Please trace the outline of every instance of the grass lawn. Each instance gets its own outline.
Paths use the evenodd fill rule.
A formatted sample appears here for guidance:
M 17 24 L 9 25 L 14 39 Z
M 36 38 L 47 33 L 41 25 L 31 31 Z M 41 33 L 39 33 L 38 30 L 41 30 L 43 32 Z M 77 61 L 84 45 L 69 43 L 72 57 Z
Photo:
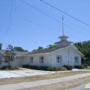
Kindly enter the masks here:
M 90 66 L 89 65 L 86 69 L 90 70 Z
M 89 66 L 86 68 L 83 69 L 90 70 L 90 66 Z
M 11 84 L 24 82 L 28 82 L 42 80 L 49 79 L 62 77 L 69 76 L 73 75 L 86 73 L 90 73 L 90 72 L 80 71 L 72 71 L 68 72 L 59 72 L 51 74 L 43 75 L 31 76 L 18 78 L 11 78 L 5 79 L 7 78 L 3 79 L 0 79 L 0 85 Z
M 40 86 L 26 89 L 20 89 L 23 90 L 69 90 L 71 88 L 76 87 L 80 85 L 82 85 L 82 88 L 83 88 L 83 84 L 86 83 L 90 82 L 90 76 L 86 77 L 77 79 L 64 82 L 57 83 L 49 85 Z M 84 89 L 80 89 L 80 90 L 84 90 Z M 89 90 L 90 90 L 90 89 L 86 89 Z

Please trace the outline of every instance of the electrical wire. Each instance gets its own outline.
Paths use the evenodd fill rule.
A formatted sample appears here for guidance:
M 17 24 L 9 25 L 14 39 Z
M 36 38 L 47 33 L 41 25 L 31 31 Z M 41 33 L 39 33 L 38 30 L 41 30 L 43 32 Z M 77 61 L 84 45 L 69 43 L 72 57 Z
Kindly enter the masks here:
M 85 22 L 82 21 L 71 15 L 61 10 L 50 4 L 49 4 L 46 2 L 42 0 L 40 0 L 40 1 L 53 8 L 61 12 L 74 19 L 90 27 L 90 25 Z
M 30 7 L 43 14 L 56 21 L 62 24 L 63 23 L 58 20 L 47 14 L 36 8 L 22 0 L 19 0 Z M 74 29 L 71 27 L 65 24 L 64 23 L 65 26 L 73 30 L 78 32 L 79 33 L 85 35 L 83 36 L 87 36 L 86 34 L 79 31 L 75 29 Z M 89 38 L 90 38 L 90 36 L 88 36 Z
M 12 16 L 12 12 L 13 4 L 13 0 L 12 0 L 11 5 L 10 15 L 10 20 L 9 25 L 6 31 L 6 35 L 7 34 L 9 30 L 11 25 L 11 21 L 12 17 L 11 16 Z
M 31 21 L 21 17 L 14 15 L 11 16 L 14 17 L 18 18 L 27 22 L 32 23 L 39 26 L 50 29 L 56 31 L 56 30 L 50 27 L 45 26 L 45 25 L 40 24 L 36 22 Z M 75 36 L 75 35 L 70 34 L 72 33 L 66 33 L 74 37 L 83 39 L 85 38 Z M 7 14 L 5 15 L 10 15 L 8 13 L 1 11 L 0 12 Z M 57 31 L 59 31 L 58 29 Z

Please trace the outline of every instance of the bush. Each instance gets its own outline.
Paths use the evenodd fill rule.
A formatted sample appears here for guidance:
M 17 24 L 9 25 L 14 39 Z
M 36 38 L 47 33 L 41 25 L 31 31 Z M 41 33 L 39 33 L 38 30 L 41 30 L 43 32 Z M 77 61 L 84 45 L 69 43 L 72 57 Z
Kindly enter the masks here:
M 44 66 L 39 66 L 38 69 L 41 70 L 47 70 L 48 67 Z
M 9 67 L 6 66 L 4 66 L 0 69 L 2 70 L 4 70 Z
M 83 65 L 75 65 L 75 68 L 80 69 L 84 68 L 83 67 Z
M 50 67 L 47 68 L 48 71 L 58 71 L 59 69 L 60 68 L 50 66 Z
M 35 66 L 27 65 L 23 65 L 23 68 L 26 68 L 39 70 L 47 70 L 48 67 L 44 66 Z
M 13 66 L 9 66 L 8 69 L 12 70 L 16 70 L 15 69 Z
M 65 68 L 67 68 L 67 70 L 72 70 L 72 65 L 64 65 Z
M 88 64 L 81 64 L 86 67 L 85 68 L 89 67 L 88 66 Z
M 32 69 L 37 69 L 38 71 L 39 66 L 28 66 Z
M 68 69 L 64 67 L 61 67 L 60 70 L 62 71 L 66 71 Z
M 35 66 L 27 65 L 23 65 L 24 68 L 34 69 L 38 70 L 42 70 L 55 71 L 60 71 L 58 70 L 64 71 L 68 69 L 64 67 L 58 68 L 60 67 L 56 67 L 48 66 L 50 67 L 44 66 Z
M 17 67 L 11 66 L 4 66 L 0 69 L 3 70 L 18 70 L 20 68 L 16 66 Z
M 22 65 L 23 68 L 28 68 L 30 66 L 28 65 Z
M 83 66 L 82 64 L 82 69 L 85 69 L 86 67 L 87 66 Z
M 19 70 L 19 67 L 17 66 L 14 67 L 15 70 Z

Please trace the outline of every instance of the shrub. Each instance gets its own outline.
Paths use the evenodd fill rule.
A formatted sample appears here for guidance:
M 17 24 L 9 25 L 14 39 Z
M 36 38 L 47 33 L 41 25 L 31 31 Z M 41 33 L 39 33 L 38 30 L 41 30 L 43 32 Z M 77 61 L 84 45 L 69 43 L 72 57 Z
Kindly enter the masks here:
M 48 67 L 44 66 L 39 66 L 38 69 L 41 70 L 47 70 Z
M 31 65 L 29 65 L 28 68 L 31 69 Z
M 59 69 L 60 68 L 50 66 L 50 67 L 47 68 L 48 71 L 58 71 Z
M 9 67 L 6 66 L 4 66 L 0 69 L 2 70 L 4 70 Z
M 15 70 L 19 70 L 19 67 L 17 66 L 14 67 Z
M 16 69 L 12 66 L 11 66 L 9 67 L 8 68 L 8 69 L 13 70 L 14 70 Z
M 86 67 L 85 68 L 89 67 L 88 66 L 88 64 L 81 64 Z
M 60 70 L 62 71 L 66 71 L 68 69 L 64 67 L 61 67 Z
M 75 65 L 75 68 L 80 69 L 84 68 L 83 67 L 83 65 Z
M 16 66 L 17 67 L 11 66 L 4 66 L 0 69 L 3 70 L 18 70 L 20 68 Z
M 67 68 L 67 70 L 72 70 L 72 65 L 64 65 L 65 68 Z
M 32 69 L 37 69 L 38 71 L 38 66 L 28 66 Z
M 30 66 L 28 65 L 23 65 L 22 64 L 23 68 L 28 68 Z
M 82 64 L 82 69 L 85 69 L 86 67 L 87 66 L 83 66 Z

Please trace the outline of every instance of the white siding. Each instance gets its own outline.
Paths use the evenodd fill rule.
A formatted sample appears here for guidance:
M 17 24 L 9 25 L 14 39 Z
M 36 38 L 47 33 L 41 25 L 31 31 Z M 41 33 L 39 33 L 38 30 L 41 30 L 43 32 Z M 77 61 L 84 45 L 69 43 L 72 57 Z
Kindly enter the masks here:
M 20 67 L 25 64 L 33 65 L 40 66 L 51 66 L 60 67 L 67 64 L 71 64 L 72 66 L 77 65 L 81 65 L 81 55 L 72 48 L 70 47 L 65 48 L 60 50 L 57 50 L 55 51 L 50 54 L 42 54 L 38 55 L 40 54 L 36 55 L 35 55 L 23 57 L 23 60 L 22 57 L 18 57 L 20 58 L 14 60 L 14 63 L 13 61 L 11 65 L 16 66 L 20 66 Z M 57 63 L 56 60 L 56 55 L 61 55 L 62 57 L 62 63 Z M 39 61 L 40 58 L 38 57 L 43 56 L 44 57 L 44 61 L 45 62 L 41 63 Z M 75 63 L 75 56 L 78 56 L 79 62 L 77 63 Z M 30 57 L 33 57 L 33 63 L 30 63 Z M 1 65 L 0 63 L 0 67 L 4 65 L 8 65 L 6 63 L 2 63 Z
M 67 48 L 57 51 L 53 52 L 52 55 L 52 66 L 59 67 L 60 67 L 67 64 L 71 64 L 72 66 L 77 65 L 81 65 L 81 55 L 71 48 Z M 56 55 L 61 55 L 62 57 L 62 63 L 57 63 L 56 60 Z M 75 63 L 75 56 L 78 56 L 79 60 L 79 63 Z M 69 61 L 69 62 L 68 63 L 68 61 Z
M 16 59 L 15 58 L 13 62 L 11 62 L 12 67 L 13 66 L 20 66 L 21 68 L 22 64 L 20 58 Z M 8 64 L 4 62 L 3 61 L 1 65 L 0 63 L 0 67 L 5 66 L 9 65 Z M 4 58 L 3 59 L 4 61 Z
M 33 63 L 30 63 L 30 57 L 29 55 L 29 57 L 25 57 L 23 61 L 23 64 L 26 64 L 39 66 L 51 66 L 51 56 L 49 55 L 32 55 L 31 57 L 33 57 Z M 44 62 L 42 63 L 40 63 L 40 56 L 43 56 L 44 58 Z

